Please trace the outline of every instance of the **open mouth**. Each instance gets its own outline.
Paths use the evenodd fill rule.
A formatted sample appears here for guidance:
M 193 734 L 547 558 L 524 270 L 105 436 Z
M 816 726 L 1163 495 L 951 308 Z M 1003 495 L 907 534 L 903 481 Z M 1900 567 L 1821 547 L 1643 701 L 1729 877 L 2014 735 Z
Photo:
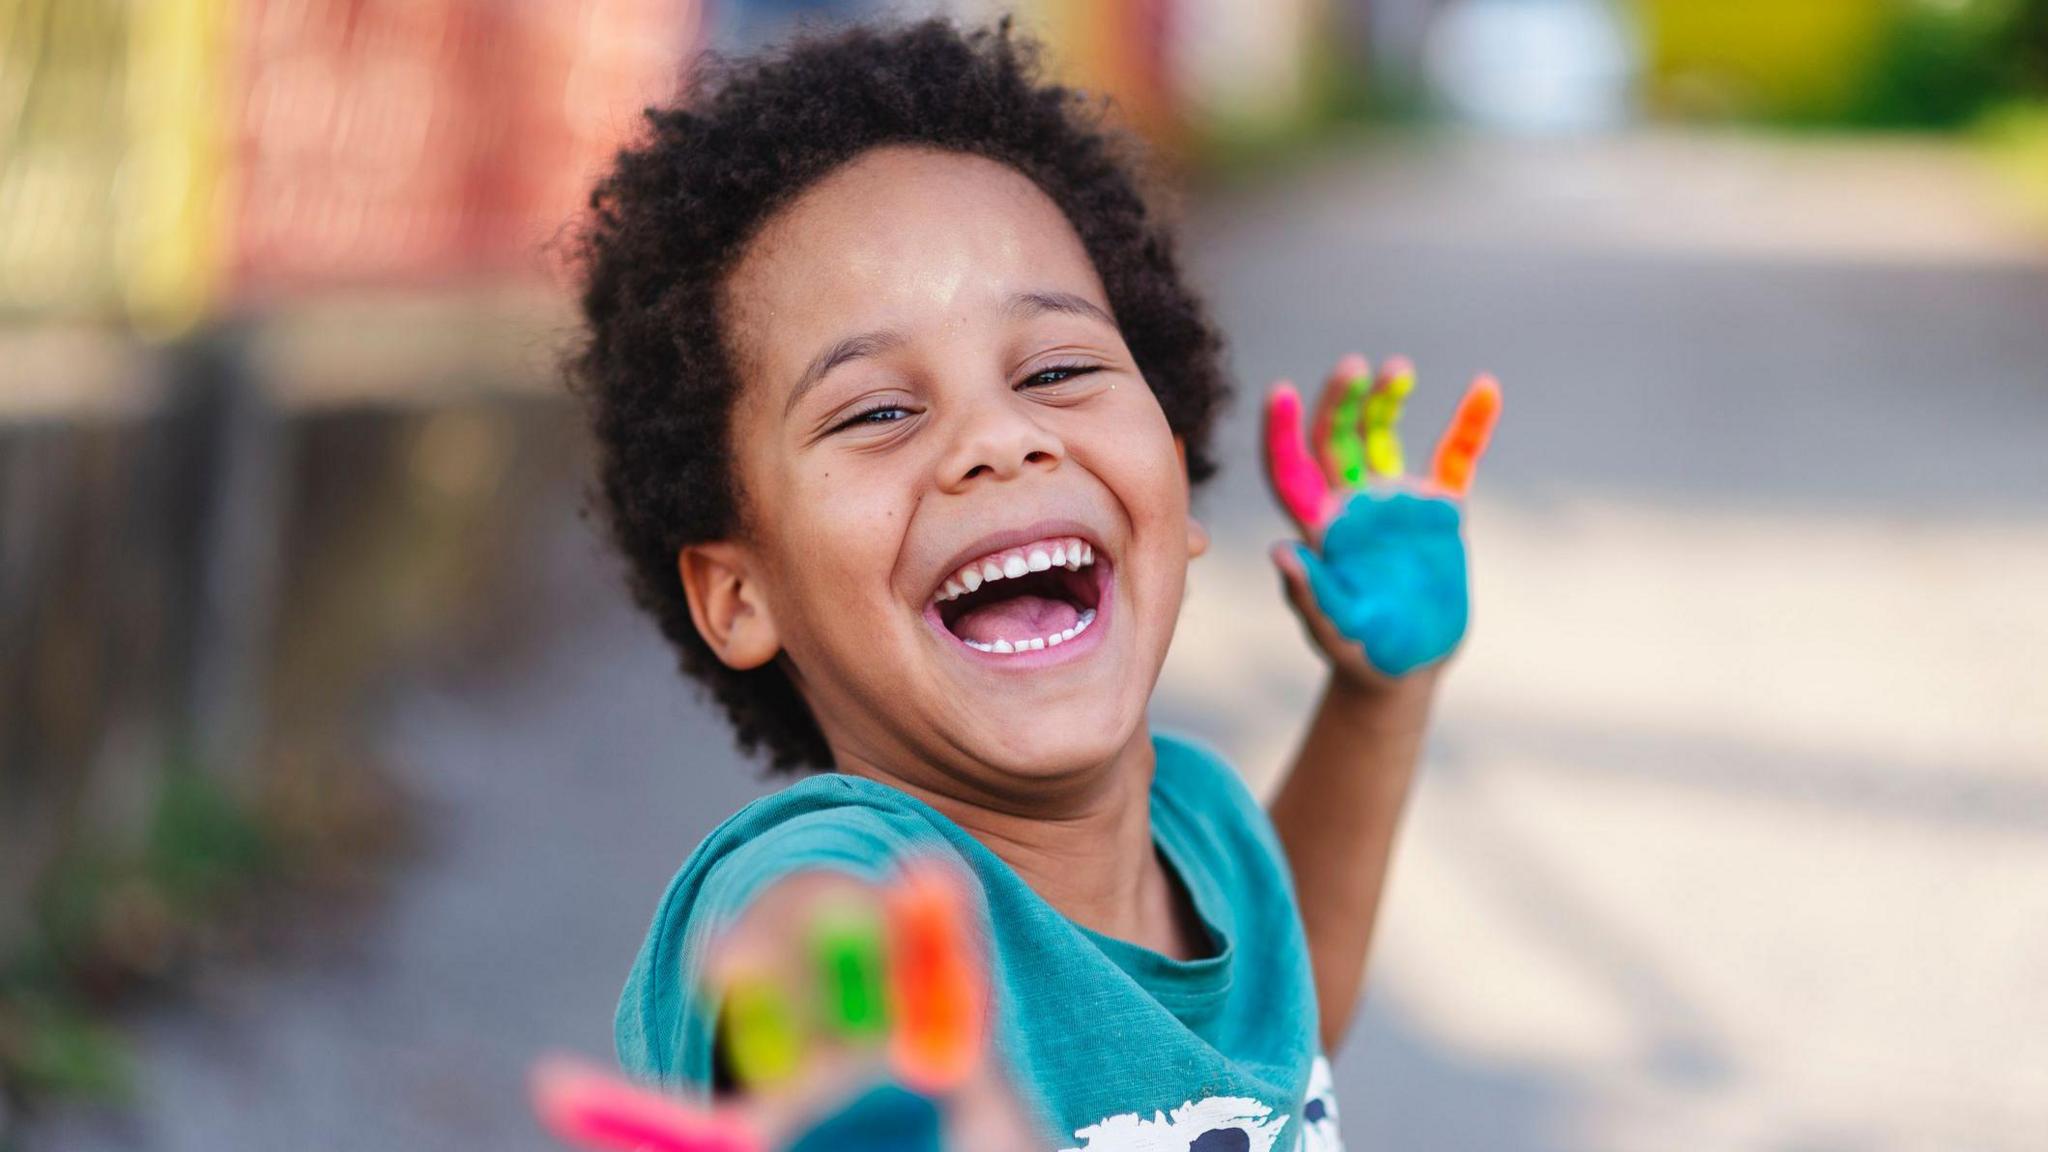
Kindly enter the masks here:
M 1036 651 L 1068 643 L 1083 633 L 1096 621 L 1107 563 L 1098 564 L 1093 544 L 1077 537 L 1061 535 L 998 551 L 968 562 L 948 577 L 931 602 L 941 625 L 963 643 L 982 652 L 999 653 Z

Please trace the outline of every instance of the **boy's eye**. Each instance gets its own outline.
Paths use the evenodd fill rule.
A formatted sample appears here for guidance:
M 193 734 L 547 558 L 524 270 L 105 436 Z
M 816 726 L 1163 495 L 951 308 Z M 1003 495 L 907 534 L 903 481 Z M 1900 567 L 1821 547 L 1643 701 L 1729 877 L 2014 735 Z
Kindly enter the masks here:
M 859 411 L 833 427 L 830 431 L 835 432 L 859 426 L 878 425 L 899 421 L 910 415 L 909 410 L 900 404 L 892 403 L 881 403 Z
M 1098 365 L 1082 363 L 1057 364 L 1046 367 L 1026 377 L 1019 387 L 1026 388 L 1051 388 L 1075 378 L 1097 371 Z

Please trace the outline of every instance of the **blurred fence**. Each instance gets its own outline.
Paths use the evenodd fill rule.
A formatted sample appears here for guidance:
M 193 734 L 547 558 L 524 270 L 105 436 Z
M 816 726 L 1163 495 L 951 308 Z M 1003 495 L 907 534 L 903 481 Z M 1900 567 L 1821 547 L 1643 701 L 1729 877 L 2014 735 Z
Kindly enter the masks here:
M 550 246 L 643 106 L 668 95 L 699 36 L 699 4 L 682 0 L 163 0 L 0 0 L 0 1144 L 9 1095 L 106 1084 L 103 1054 L 79 1043 L 72 1015 L 176 969 L 215 943 L 231 914 L 222 903 L 281 875 L 346 883 L 401 836 L 404 811 L 365 744 L 366 716 L 405 668 L 515 635 L 523 511 L 537 489 L 558 487 L 576 440 L 548 337 L 565 327 L 562 297 L 548 286 Z
M 99 1057 L 80 1063 L 51 1029 L 171 975 L 252 930 L 249 901 L 284 884 L 340 895 L 361 889 L 406 834 L 405 804 L 367 739 L 374 713 L 409 670 L 499 651 L 522 635 L 521 588 L 541 525 L 531 506 L 558 487 L 581 440 L 544 355 L 520 368 L 506 361 L 532 345 L 475 318 L 450 318 L 451 331 L 503 345 L 496 355 L 469 347 L 379 352 L 407 370 L 377 390 L 334 389 L 334 373 L 375 381 L 379 369 L 336 355 L 333 332 L 213 330 L 207 338 L 158 349 L 102 337 L 0 336 L 0 514 L 0 902 L 0 1066 L 14 1090 L 91 1088 L 107 1078 Z M 91 360 L 101 379 L 39 412 L 23 400 L 47 389 L 17 387 L 32 366 L 57 363 L 75 384 Z

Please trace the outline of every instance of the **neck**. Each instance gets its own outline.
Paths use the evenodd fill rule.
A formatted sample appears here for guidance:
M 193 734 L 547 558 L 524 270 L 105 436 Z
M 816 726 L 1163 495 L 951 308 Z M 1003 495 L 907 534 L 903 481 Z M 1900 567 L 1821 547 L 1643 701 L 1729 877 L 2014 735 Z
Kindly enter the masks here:
M 1184 951 L 1177 933 L 1167 877 L 1154 848 L 1150 818 L 1150 791 L 1156 763 L 1148 731 L 1144 725 L 1110 762 L 1063 788 L 999 793 L 972 782 L 936 774 L 913 779 L 843 757 L 839 770 L 884 782 L 917 797 L 955 822 L 1016 871 L 1034 891 L 1071 920 L 1097 932 L 1177 955 Z

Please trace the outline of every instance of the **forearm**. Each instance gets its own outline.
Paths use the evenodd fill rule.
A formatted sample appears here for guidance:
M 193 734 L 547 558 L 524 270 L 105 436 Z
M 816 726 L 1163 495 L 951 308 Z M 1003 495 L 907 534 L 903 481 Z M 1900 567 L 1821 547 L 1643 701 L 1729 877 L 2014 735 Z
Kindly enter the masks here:
M 1320 1008 L 1320 1033 L 1326 1052 L 1335 1053 L 1357 1004 L 1394 840 L 1417 764 L 1440 666 L 1406 676 L 1382 688 L 1360 687 L 1341 677 L 1331 677 L 1302 746 L 1268 809 L 1289 860 L 1308 939 Z

